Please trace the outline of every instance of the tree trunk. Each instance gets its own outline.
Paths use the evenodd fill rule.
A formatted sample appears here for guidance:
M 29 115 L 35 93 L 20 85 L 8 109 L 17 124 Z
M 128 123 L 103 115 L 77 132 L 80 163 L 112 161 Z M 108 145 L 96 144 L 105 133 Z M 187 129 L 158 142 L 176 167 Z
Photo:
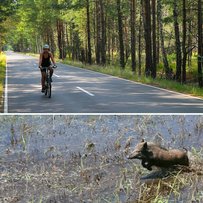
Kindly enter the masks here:
M 57 33 L 58 41 L 59 55 L 59 59 L 62 59 L 63 57 L 62 43 L 61 28 L 61 24 L 60 20 L 57 20 Z
M 111 40 L 112 42 L 111 37 L 111 31 L 112 27 L 110 18 L 108 18 L 107 23 L 107 32 L 108 40 L 107 38 L 108 43 L 107 47 L 108 53 L 108 64 L 110 64 L 111 58 L 111 45 L 112 47 Z
M 182 61 L 181 59 L 182 59 L 181 47 L 180 36 L 179 26 L 178 19 L 178 15 L 177 0 L 174 0 L 174 6 L 173 11 L 174 21 L 175 37 L 176 53 L 176 80 L 180 82 L 181 82 L 181 74 L 182 70 L 181 72 Z
M 183 0 L 183 37 L 182 48 L 183 52 L 182 67 L 182 83 L 185 83 L 186 81 L 186 70 L 187 56 L 186 43 L 187 29 L 186 22 L 187 24 L 186 7 L 186 0 Z
M 158 4 L 158 0 L 157 0 L 157 18 L 156 16 L 157 24 L 157 58 L 156 56 L 157 60 L 156 63 L 159 64 L 160 60 L 160 29 L 159 20 L 160 20 L 158 16 L 159 9 L 158 8 L 159 7 Z
M 90 23 L 90 7 L 89 0 L 86 0 L 86 4 L 87 20 L 87 38 L 88 44 L 87 42 L 88 46 L 88 52 L 87 54 L 88 62 L 91 66 L 92 62 L 92 58 L 91 43 L 91 38 Z
M 54 55 L 55 55 L 56 49 L 54 38 L 54 34 L 53 29 L 50 29 L 50 44 L 51 50 L 53 54 Z
M 69 31 L 68 27 L 68 23 L 66 23 L 66 47 L 67 45 L 66 49 L 67 47 L 67 53 L 70 60 L 71 56 L 71 53 L 70 48 L 71 46 L 70 41 L 70 37 L 69 33 L 68 29 Z
M 158 21 L 160 32 L 160 36 L 161 46 L 163 61 L 165 72 L 166 78 L 169 79 L 170 79 L 170 74 L 169 65 L 167 57 L 167 55 L 164 42 L 163 24 L 162 19 L 162 0 L 158 0 L 157 3 L 157 8 L 158 12 L 157 13 Z
M 64 59 L 66 57 L 65 42 L 64 28 L 63 21 L 59 19 L 57 21 L 57 27 L 58 41 L 59 55 L 59 59 Z
M 96 34 L 97 32 L 96 37 L 96 63 L 99 64 L 101 63 L 101 29 L 100 24 L 101 26 L 100 19 L 101 21 L 100 13 L 99 4 L 99 0 L 97 0 L 95 1 L 96 5 Z
M 203 27 L 202 29 L 203 24 L 202 15 L 202 0 L 198 0 L 198 77 L 199 85 L 202 89 L 203 85 L 203 72 L 202 68 L 203 62 L 203 35 L 202 31 L 203 33 Z
M 125 67 L 125 57 L 124 48 L 123 33 L 123 27 L 122 18 L 121 5 L 121 1 L 119 0 L 117 0 L 117 7 L 118 23 L 119 38 L 120 54 L 120 65 L 123 70 Z
M 157 54 L 156 38 L 156 0 L 152 0 L 152 13 L 153 25 L 152 27 L 153 33 L 152 37 L 153 35 L 153 62 L 152 73 L 152 77 L 155 78 L 156 78 L 157 70 L 157 56 L 156 52 Z
M 135 28 L 135 0 L 130 0 L 131 8 L 131 18 L 130 22 L 131 26 L 131 53 L 132 67 L 132 71 L 135 72 L 136 70 L 136 43 Z
M 106 63 L 106 25 L 105 21 L 104 8 L 104 4 L 103 0 L 99 0 L 100 4 L 101 19 L 100 23 L 101 21 L 101 61 L 102 65 L 105 65 Z
M 193 54 L 192 50 L 190 52 L 189 50 L 192 49 L 192 33 L 191 35 L 192 29 L 192 21 L 189 21 L 188 31 L 188 56 L 187 54 L 188 58 L 188 66 L 190 70 L 192 63 L 191 58 L 192 60 L 192 52 Z
M 145 73 L 146 71 L 146 76 L 150 76 L 152 73 L 152 43 L 151 26 L 151 10 L 150 1 L 148 0 L 144 0 L 144 20 L 145 34 L 145 38 L 146 48 L 145 46 L 146 52 L 146 66 Z
M 142 73 L 141 69 L 142 65 L 142 10 L 140 7 L 140 12 L 139 27 L 139 34 L 138 38 L 139 42 L 138 45 L 139 43 L 138 48 L 138 59 L 139 67 L 138 74 L 140 77 Z

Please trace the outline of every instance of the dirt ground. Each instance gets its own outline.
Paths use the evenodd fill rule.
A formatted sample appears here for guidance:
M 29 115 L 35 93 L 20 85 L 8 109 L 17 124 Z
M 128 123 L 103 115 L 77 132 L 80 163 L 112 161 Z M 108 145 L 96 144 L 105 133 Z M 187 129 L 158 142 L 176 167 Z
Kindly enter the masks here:
M 203 171 L 202 167 L 203 159 L 203 117 L 199 116 L 5 116 L 0 117 L 0 129 L 0 202 L 4 203 L 27 202 L 39 203 L 41 202 L 50 203 L 54 202 L 58 203 L 79 202 L 86 203 L 93 202 L 97 203 L 104 202 L 127 202 L 131 203 L 142 202 L 203 202 Z M 142 168 L 140 161 L 127 159 L 127 155 L 142 138 L 148 141 L 152 141 L 167 148 L 187 149 L 190 160 L 190 167 L 166 170 L 154 168 L 153 173 Z

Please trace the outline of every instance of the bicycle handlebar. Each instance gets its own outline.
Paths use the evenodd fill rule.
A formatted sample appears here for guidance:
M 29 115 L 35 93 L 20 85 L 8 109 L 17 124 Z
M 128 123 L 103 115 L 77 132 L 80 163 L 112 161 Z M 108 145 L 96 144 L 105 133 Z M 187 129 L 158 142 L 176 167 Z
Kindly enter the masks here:
M 48 67 L 44 67 L 40 66 L 39 68 L 42 70 L 50 68 Z M 52 68 L 56 69 L 58 67 L 55 65 L 50 67 L 52 67 Z

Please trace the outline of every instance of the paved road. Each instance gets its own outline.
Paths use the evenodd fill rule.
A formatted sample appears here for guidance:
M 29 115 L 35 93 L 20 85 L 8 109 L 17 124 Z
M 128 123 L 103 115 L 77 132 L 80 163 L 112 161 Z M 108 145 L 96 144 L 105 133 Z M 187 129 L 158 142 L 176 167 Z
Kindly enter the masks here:
M 55 72 L 56 74 L 53 78 L 53 97 L 50 99 L 45 97 L 40 91 L 40 73 L 37 67 L 38 61 L 36 58 L 11 52 L 7 52 L 8 64 L 7 70 L 8 78 L 8 112 L 11 113 L 203 113 L 203 100 L 177 93 L 124 80 L 98 73 L 61 64 L 58 64 L 58 68 Z

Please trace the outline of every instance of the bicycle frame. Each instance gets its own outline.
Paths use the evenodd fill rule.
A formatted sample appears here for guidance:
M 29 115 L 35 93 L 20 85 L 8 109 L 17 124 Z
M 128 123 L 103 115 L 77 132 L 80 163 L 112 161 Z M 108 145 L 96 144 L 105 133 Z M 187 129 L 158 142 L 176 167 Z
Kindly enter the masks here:
M 51 93 L 52 83 L 50 75 L 50 71 L 49 67 L 44 67 L 41 69 L 45 69 L 46 71 L 45 87 L 45 96 L 49 96 L 47 97 L 51 98 Z

